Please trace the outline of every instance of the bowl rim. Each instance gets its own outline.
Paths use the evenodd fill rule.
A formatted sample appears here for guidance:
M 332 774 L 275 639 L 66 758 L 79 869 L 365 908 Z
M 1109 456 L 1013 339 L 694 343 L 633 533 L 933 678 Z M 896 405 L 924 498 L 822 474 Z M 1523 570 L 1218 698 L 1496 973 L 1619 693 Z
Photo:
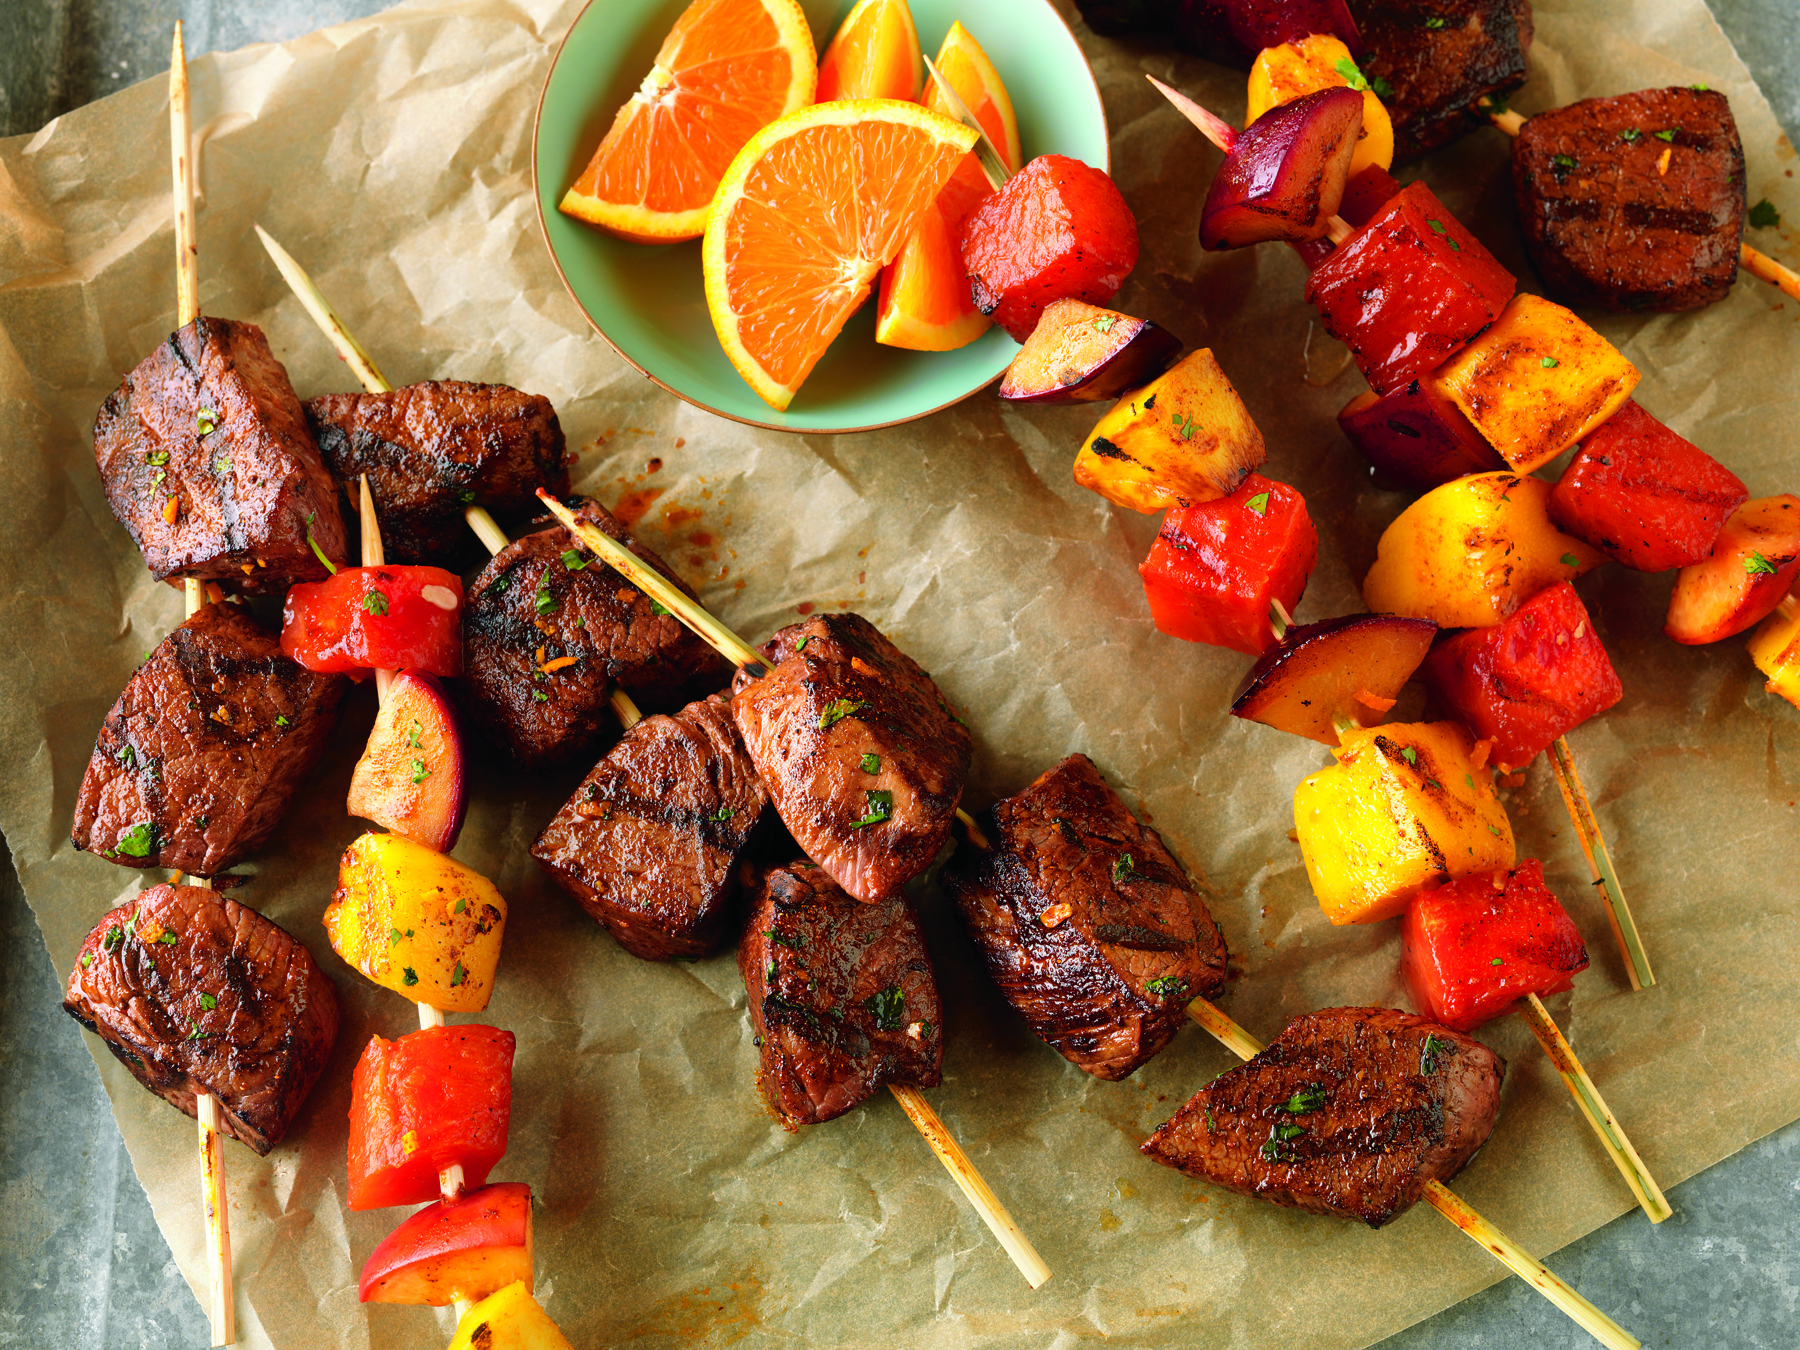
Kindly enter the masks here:
M 964 401 L 1003 378 L 1005 369 L 985 378 L 966 391 L 928 409 L 881 422 L 835 427 L 796 427 L 740 415 L 713 406 L 677 388 L 647 370 L 607 334 L 576 293 L 551 242 L 540 181 L 538 150 L 545 100 L 568 40 L 598 0 L 586 0 L 557 43 L 539 93 L 533 117 L 530 155 L 532 196 L 540 237 L 564 289 L 590 327 L 614 353 L 646 379 L 695 408 L 744 425 L 796 435 L 844 435 L 885 429 L 923 419 Z M 1111 131 L 1104 102 L 1092 66 L 1068 22 L 1049 0 L 1038 0 L 1047 14 L 1059 24 L 1080 58 L 1083 71 L 1099 111 L 1103 163 L 1096 167 L 1110 175 L 1111 155 Z

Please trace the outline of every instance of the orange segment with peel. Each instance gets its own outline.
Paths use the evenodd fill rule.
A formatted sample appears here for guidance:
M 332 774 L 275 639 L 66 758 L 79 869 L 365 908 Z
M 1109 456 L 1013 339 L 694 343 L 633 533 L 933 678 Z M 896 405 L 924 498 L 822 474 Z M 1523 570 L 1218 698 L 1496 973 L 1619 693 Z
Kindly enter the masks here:
M 858 0 L 837 30 L 819 63 L 816 101 L 825 102 L 847 99 L 888 98 L 912 101 L 918 99 L 923 73 L 919 39 L 907 0 Z
M 879 272 L 895 256 L 922 214 L 931 207 L 976 138 L 972 130 L 912 103 L 893 100 L 850 100 L 815 105 L 786 115 L 754 134 L 721 179 L 702 247 L 707 302 L 716 333 L 731 363 L 766 403 L 784 410 L 847 319 L 866 298 Z
M 736 154 L 760 127 L 813 100 L 817 76 L 811 31 L 797 0 L 693 0 L 671 29 L 638 91 L 622 106 L 586 168 L 558 204 L 561 211 L 620 237 L 639 243 L 662 243 L 698 237 L 703 234 L 718 181 Z
M 876 334 L 879 343 L 913 350 L 948 351 L 978 339 L 991 322 L 974 307 L 960 252 L 961 233 L 967 218 L 993 191 L 972 153 L 958 167 L 951 180 L 892 263 L 881 275 Z M 974 115 L 1012 173 L 1021 168 L 1022 152 L 1015 114 L 1004 86 L 986 53 L 960 23 L 952 24 L 934 64 Z M 921 104 L 934 111 L 946 112 L 935 82 L 928 80 Z

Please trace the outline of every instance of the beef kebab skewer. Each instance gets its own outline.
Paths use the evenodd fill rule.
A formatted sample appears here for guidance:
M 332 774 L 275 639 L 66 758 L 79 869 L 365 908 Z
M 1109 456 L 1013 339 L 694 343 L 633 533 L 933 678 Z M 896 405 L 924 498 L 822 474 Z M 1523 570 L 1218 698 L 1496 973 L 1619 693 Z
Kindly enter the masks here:
M 1546 757 L 1565 802 L 1595 884 L 1601 891 L 1608 917 L 1634 991 L 1656 983 L 1640 933 L 1623 892 L 1613 860 L 1577 770 L 1571 747 L 1564 736 L 1557 736 Z M 1229 155 L 1239 134 L 1228 124 L 1152 76 L 1146 78 L 1221 151 Z M 1330 216 L 1327 237 L 1336 245 L 1356 232 L 1341 216 Z

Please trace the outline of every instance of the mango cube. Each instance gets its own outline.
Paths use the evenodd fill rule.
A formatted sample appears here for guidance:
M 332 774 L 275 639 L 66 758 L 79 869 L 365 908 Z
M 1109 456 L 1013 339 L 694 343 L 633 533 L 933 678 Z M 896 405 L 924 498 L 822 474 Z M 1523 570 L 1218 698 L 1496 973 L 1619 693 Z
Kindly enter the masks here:
M 1297 787 L 1294 802 L 1298 840 L 1313 890 L 1331 924 L 1372 923 L 1401 914 L 1418 890 L 1459 876 L 1513 865 L 1516 847 L 1508 818 L 1498 799 L 1489 769 L 1474 765 L 1471 738 L 1457 723 L 1395 724 L 1347 730 L 1335 752 L 1339 761 L 1309 776 Z
M 475 1304 L 462 1316 L 448 1350 L 573 1350 L 570 1343 L 533 1297 L 525 1282 L 517 1281 L 504 1287 Z
M 1502 622 L 1539 590 L 1587 572 L 1604 560 L 1604 555 L 1586 543 L 1556 529 L 1547 514 L 1552 485 L 1539 479 L 1503 472 L 1472 475 L 1441 485 L 1416 501 L 1391 524 L 1379 540 L 1377 560 L 1365 578 L 1362 595 L 1370 611 L 1431 619 L 1444 628 L 1490 626 Z
M 1078 454 L 1074 468 L 1075 481 L 1122 507 L 1148 513 L 1171 507 L 1183 508 L 1229 496 L 1267 456 L 1263 437 L 1209 349 L 1196 349 L 1146 386 L 1124 395 L 1094 428 Z
M 1756 667 L 1768 677 L 1766 689 L 1800 708 L 1800 606 L 1787 602 L 1766 618 L 1751 639 L 1748 648 Z
M 1248 104 L 1244 126 L 1249 126 L 1271 108 L 1318 91 L 1338 87 L 1361 88 L 1363 103 L 1362 127 L 1349 169 L 1352 177 L 1371 165 L 1384 170 L 1391 168 L 1394 151 L 1394 134 L 1390 116 L 1357 68 L 1346 45 L 1338 37 L 1318 33 L 1261 50 L 1250 70 L 1247 87 Z M 1354 82 L 1346 72 L 1358 72 Z
M 1490 327 L 1426 378 L 1456 403 L 1514 470 L 1525 474 L 1555 458 L 1609 418 L 1627 400 L 1641 377 L 1630 361 L 1574 313 L 1541 297 L 1519 292 Z
M 332 949 L 369 979 L 413 1001 L 446 1011 L 475 1012 L 488 1006 L 506 919 L 506 902 L 492 883 L 469 867 L 399 835 L 366 833 L 349 846 L 340 861 L 340 884 L 323 918 Z

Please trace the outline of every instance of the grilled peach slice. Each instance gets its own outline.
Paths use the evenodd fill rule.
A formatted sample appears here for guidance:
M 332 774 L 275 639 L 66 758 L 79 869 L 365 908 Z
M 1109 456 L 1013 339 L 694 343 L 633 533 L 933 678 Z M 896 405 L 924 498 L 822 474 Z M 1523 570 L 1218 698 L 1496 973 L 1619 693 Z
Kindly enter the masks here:
M 525 1183 L 501 1183 L 472 1190 L 453 1200 L 438 1200 L 411 1215 L 378 1245 L 364 1266 L 359 1285 L 359 1301 L 436 1306 L 446 1306 L 460 1300 L 474 1302 L 521 1280 L 528 1288 L 533 1280 L 531 1191 Z
M 453 848 L 466 815 L 468 774 L 457 716 L 443 686 L 430 674 L 408 671 L 395 677 L 353 774 L 346 805 L 349 815 L 364 818 L 440 853 Z
M 1066 298 L 1047 306 L 1028 340 L 1006 370 L 998 391 L 1001 398 L 1012 402 L 1070 403 L 1112 400 L 1163 372 L 1181 347 L 1179 339 L 1155 323 Z
M 1678 574 L 1665 626 L 1665 633 L 1679 643 L 1698 645 L 1717 641 L 1748 629 L 1772 612 L 1793 586 L 1800 569 L 1800 497 L 1786 494 L 1746 502 L 1726 522 L 1706 561 L 1685 567 Z

